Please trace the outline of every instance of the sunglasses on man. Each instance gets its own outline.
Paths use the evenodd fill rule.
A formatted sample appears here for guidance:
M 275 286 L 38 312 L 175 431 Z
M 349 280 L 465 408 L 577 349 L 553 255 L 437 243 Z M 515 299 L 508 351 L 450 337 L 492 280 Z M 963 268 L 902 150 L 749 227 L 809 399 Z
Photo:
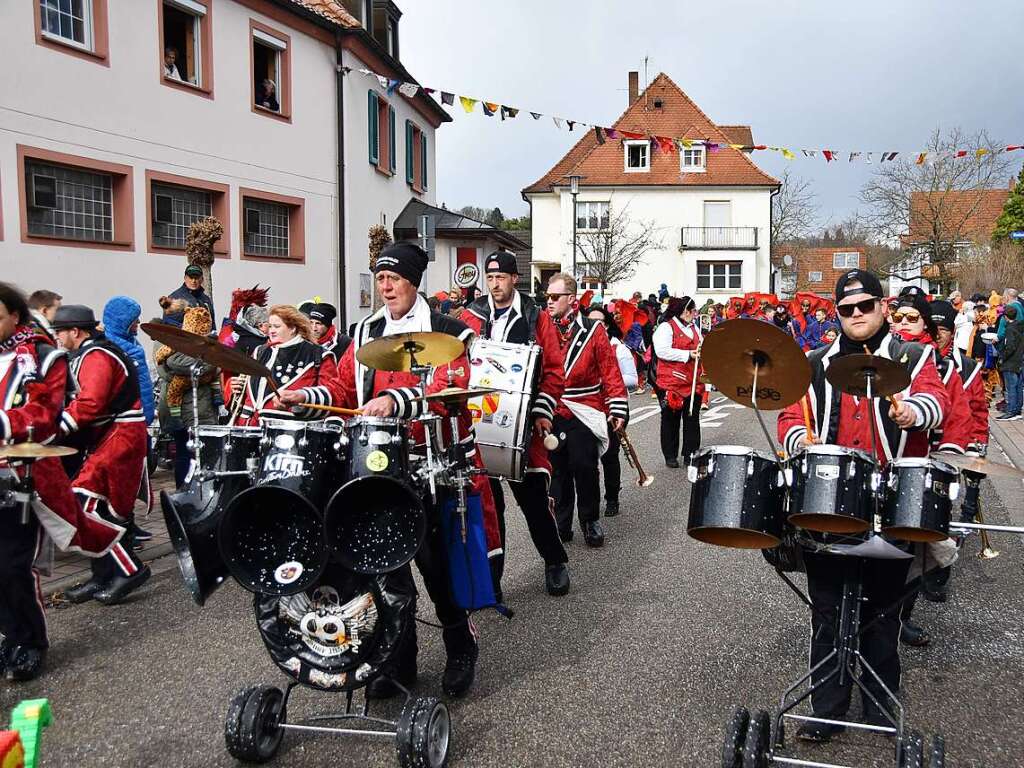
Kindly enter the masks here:
M 921 314 L 916 310 L 908 309 L 906 310 L 897 310 L 891 313 L 892 320 L 897 323 L 901 322 L 905 320 L 912 323 L 920 320 Z
M 875 306 L 879 299 L 874 297 L 850 304 L 838 305 L 836 308 L 837 313 L 844 318 L 849 318 L 853 316 L 855 310 L 859 310 L 863 314 L 868 314 L 874 311 Z
M 575 294 L 569 293 L 550 293 L 550 292 L 546 294 L 547 300 L 553 301 L 557 301 L 559 298 L 567 296 L 572 296 Z

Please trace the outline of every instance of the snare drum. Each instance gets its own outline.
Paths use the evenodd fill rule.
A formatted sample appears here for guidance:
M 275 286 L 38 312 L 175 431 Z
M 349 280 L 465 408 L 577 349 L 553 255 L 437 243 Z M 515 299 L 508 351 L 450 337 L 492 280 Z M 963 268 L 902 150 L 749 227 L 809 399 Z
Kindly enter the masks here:
M 885 477 L 886 493 L 882 513 L 882 533 L 893 538 L 914 542 L 936 542 L 948 538 L 953 503 L 959 494 L 959 474 L 957 469 L 937 460 L 925 458 L 904 458 L 894 460 L 886 469 Z
M 793 526 L 817 532 L 839 534 L 854 534 L 866 532 L 871 526 L 873 515 L 872 492 L 877 483 L 876 465 L 869 455 L 859 450 L 832 445 L 813 445 L 791 458 L 787 464 L 787 476 L 791 476 L 792 486 L 789 493 L 788 520 Z
M 694 456 L 688 469 L 689 478 L 692 483 L 687 533 L 702 542 L 733 548 L 762 549 L 776 547 L 780 542 L 783 530 L 781 511 L 784 476 L 778 462 L 771 456 L 744 446 L 713 446 L 701 450 Z

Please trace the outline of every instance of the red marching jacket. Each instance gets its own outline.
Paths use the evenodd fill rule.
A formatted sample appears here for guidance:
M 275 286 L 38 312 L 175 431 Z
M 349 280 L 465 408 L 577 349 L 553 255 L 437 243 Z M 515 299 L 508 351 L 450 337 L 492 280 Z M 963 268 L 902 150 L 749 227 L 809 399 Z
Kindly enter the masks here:
M 119 348 L 102 338 L 87 340 L 71 363 L 71 371 L 77 383 L 78 391 L 75 397 L 67 406 L 61 418 L 61 431 L 65 437 L 79 432 L 87 454 L 85 460 L 72 483 L 74 492 L 105 501 L 114 516 L 126 520 L 130 517 L 141 487 L 145 484 L 148 498 L 147 447 L 148 437 L 134 364 Z
M 32 439 L 36 442 L 49 441 L 57 435 L 69 381 L 69 371 L 65 354 L 50 345 L 49 339 L 22 325 L 0 349 L 0 439 L 16 443 L 27 441 L 29 427 L 33 429 Z M 32 473 L 39 499 L 33 503 L 33 510 L 48 535 L 61 550 L 79 552 L 91 556 L 104 555 L 122 536 L 124 529 L 84 512 L 72 492 L 69 480 L 59 460 L 51 457 L 34 463 Z M 0 474 L 8 474 L 11 470 L 6 461 L 0 459 Z M 13 470 L 23 477 L 24 467 Z
M 583 318 L 577 313 L 572 325 L 572 334 L 565 348 L 565 389 L 557 410 L 558 415 L 568 418 L 574 416 L 564 401 L 572 401 L 628 421 L 629 416 L 628 397 L 616 356 L 602 323 Z
M 964 391 L 972 416 L 971 438 L 969 444 L 983 445 L 987 446 L 989 439 L 989 410 L 985 391 L 982 366 L 976 361 L 969 357 L 960 349 L 952 345 L 950 357 L 956 366 L 962 380 Z
M 281 344 L 260 346 L 253 352 L 253 357 L 265 365 L 271 372 L 279 390 L 302 391 L 306 396 L 306 402 L 317 405 L 335 405 L 338 398 L 336 387 L 337 380 L 335 359 L 332 353 L 298 335 Z M 244 391 L 244 399 L 238 423 L 242 425 L 255 426 L 264 418 L 291 420 L 319 420 L 328 416 L 326 412 L 300 406 L 295 409 L 272 407 L 275 396 L 274 390 L 264 378 L 256 379 L 249 376 Z
M 702 335 L 697 324 L 685 324 L 676 317 L 660 325 L 654 335 L 655 354 L 658 356 L 656 385 L 666 392 L 673 391 L 685 397 L 689 397 L 693 388 L 694 375 L 699 376 L 698 363 L 693 354 L 702 343 Z M 702 397 L 705 387 L 698 379 L 696 386 L 696 398 Z M 665 337 L 671 334 L 671 346 L 667 348 L 664 343 Z
M 974 442 L 975 422 L 962 380 L 953 361 L 949 359 L 939 359 L 937 366 L 937 371 L 942 381 L 949 399 L 949 407 L 939 428 L 932 432 L 932 446 L 934 450 L 953 450 L 961 452 L 966 451 L 967 447 Z

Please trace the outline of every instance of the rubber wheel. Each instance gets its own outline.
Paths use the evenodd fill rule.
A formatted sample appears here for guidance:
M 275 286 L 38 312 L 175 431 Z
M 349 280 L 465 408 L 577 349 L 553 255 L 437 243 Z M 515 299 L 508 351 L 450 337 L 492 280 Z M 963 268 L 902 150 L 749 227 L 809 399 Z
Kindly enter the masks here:
M 768 756 L 770 741 L 770 720 L 768 712 L 759 709 L 750 720 L 747 729 L 743 749 L 742 768 L 768 768 Z
M 750 717 L 748 710 L 744 707 L 738 707 L 726 727 L 722 751 L 722 768 L 743 768 L 743 749 Z
M 908 731 L 903 737 L 903 748 L 900 763 L 900 768 L 923 768 L 924 764 L 923 743 L 923 737 L 918 731 Z
M 930 768 L 945 768 L 945 743 L 944 738 L 940 735 L 933 735 L 930 754 Z
M 433 697 L 410 698 L 405 704 L 398 720 L 396 739 L 396 751 L 399 764 L 402 768 L 444 768 L 448 762 L 449 748 L 451 737 L 451 721 L 448 708 L 444 703 Z
M 278 726 L 285 718 L 283 692 L 275 686 L 265 685 L 242 689 L 230 703 L 225 724 L 225 741 L 228 752 L 238 760 L 250 763 L 264 763 L 271 759 L 279 749 L 285 731 Z

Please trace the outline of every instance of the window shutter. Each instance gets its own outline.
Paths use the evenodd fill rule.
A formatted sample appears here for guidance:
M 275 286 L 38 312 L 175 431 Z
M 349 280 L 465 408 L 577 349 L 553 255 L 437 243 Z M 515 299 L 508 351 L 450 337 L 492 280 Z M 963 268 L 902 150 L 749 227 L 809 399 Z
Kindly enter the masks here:
M 414 184 L 414 130 L 411 121 L 407 120 L 405 124 L 405 145 L 406 149 L 405 160 L 406 183 Z
M 377 95 L 373 90 L 368 90 L 368 119 L 369 163 L 376 165 L 379 161 L 378 100 Z
M 392 174 L 396 171 L 396 114 L 394 108 L 390 104 L 388 108 L 389 128 L 389 169 Z
M 428 175 L 427 171 L 428 167 L 427 148 L 427 137 L 425 133 L 421 133 L 420 139 L 421 145 L 421 186 L 424 190 L 427 189 L 428 183 Z

